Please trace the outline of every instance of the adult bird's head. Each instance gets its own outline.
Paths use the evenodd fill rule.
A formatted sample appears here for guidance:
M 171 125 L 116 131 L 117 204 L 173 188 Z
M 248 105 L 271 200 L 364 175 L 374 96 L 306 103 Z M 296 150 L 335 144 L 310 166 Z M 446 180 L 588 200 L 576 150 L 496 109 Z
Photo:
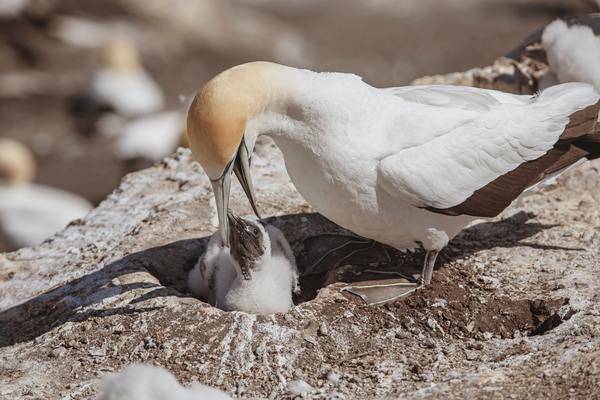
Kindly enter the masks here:
M 216 202 L 221 233 L 225 246 L 229 246 L 229 239 L 227 217 L 229 199 L 231 172 L 235 173 L 256 215 L 260 218 L 249 169 L 253 150 L 256 139 L 256 132 L 247 132 L 247 124 L 255 116 L 264 111 L 272 100 L 272 89 L 269 78 L 273 72 L 285 67 L 266 62 L 253 62 L 228 69 L 212 79 L 200 89 L 189 108 L 187 118 L 187 134 L 189 143 L 194 156 L 210 178 Z

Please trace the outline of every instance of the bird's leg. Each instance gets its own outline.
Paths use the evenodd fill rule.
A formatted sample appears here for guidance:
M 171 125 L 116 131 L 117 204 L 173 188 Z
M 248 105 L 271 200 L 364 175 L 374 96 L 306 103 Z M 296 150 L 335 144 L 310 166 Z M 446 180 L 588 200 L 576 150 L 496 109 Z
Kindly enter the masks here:
M 423 267 L 420 279 L 420 283 L 422 287 L 430 284 L 433 272 L 436 259 L 439 252 L 438 250 L 426 250 L 426 254 L 424 260 Z

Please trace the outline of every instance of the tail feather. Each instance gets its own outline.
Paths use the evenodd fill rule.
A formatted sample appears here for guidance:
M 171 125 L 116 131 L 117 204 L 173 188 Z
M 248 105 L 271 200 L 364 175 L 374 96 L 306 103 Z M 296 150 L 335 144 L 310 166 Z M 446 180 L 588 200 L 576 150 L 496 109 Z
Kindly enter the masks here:
M 577 82 L 571 82 L 550 87 L 541 92 L 535 99 L 535 106 L 542 107 L 552 115 L 568 117 L 577 112 L 597 103 L 600 101 L 600 94 L 589 84 Z

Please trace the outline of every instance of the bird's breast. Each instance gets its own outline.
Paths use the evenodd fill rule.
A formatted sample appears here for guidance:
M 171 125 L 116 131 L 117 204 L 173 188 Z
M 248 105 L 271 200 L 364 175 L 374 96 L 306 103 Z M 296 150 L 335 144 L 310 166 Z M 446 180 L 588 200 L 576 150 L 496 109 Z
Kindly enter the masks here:
M 296 188 L 313 208 L 335 222 L 349 229 L 355 230 L 359 226 L 363 226 L 370 216 L 377 212 L 377 204 L 375 191 L 376 179 L 376 160 L 367 158 L 338 146 L 334 148 L 326 146 L 316 149 L 311 149 L 291 140 L 275 138 L 277 145 L 283 152 L 287 171 Z
M 377 158 L 370 156 L 368 152 L 349 151 L 340 145 L 333 149 L 326 146 L 316 149 L 311 149 L 298 142 L 282 138 L 274 138 L 277 144 L 283 152 L 287 171 L 296 188 L 314 209 L 337 224 L 362 236 L 379 241 L 400 249 L 413 248 L 419 244 L 432 245 L 429 232 L 433 229 L 443 232 L 451 239 L 473 218 L 441 215 L 424 210 L 392 197 L 377 185 Z

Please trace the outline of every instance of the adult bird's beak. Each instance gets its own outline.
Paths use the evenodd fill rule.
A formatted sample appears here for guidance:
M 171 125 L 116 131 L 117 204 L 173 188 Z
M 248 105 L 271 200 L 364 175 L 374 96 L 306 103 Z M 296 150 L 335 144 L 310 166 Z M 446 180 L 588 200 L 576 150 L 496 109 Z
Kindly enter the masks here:
M 229 200 L 232 170 L 234 171 L 246 195 L 249 200 L 253 210 L 257 217 L 261 218 L 256 204 L 255 195 L 250 173 L 250 154 L 243 138 L 236 155 L 232 161 L 227 165 L 220 178 L 211 181 L 216 203 L 219 222 L 220 233 L 223 239 L 224 246 L 230 247 L 229 228 L 227 216 L 229 208 Z
M 251 155 L 243 137 L 239 147 L 234 164 L 234 171 L 247 197 L 256 216 L 260 219 L 263 217 L 261 217 L 256 204 L 256 196 L 254 190 L 250 173 Z
M 225 247 L 230 247 L 229 238 L 229 233 L 227 215 L 229 207 L 229 200 L 231 181 L 231 172 L 233 168 L 234 160 L 232 160 L 226 167 L 221 176 L 215 180 L 210 179 L 215 199 L 217 209 L 220 233 Z

